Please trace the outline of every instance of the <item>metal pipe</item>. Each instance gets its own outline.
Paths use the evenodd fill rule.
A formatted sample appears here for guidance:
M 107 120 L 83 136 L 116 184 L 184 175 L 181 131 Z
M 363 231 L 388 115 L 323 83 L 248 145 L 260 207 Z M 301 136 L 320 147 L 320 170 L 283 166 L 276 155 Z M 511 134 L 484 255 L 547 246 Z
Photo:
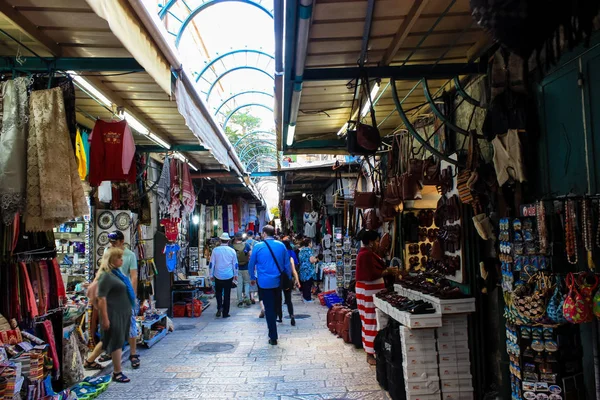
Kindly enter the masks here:
M 206 172 L 204 173 L 191 173 L 190 175 L 192 179 L 197 179 L 216 178 L 233 178 L 234 176 L 229 172 Z
M 219 75 L 216 79 L 211 85 L 207 93 L 206 97 L 207 102 L 214 88 L 219 81 L 226 76 L 231 73 L 236 71 L 245 69 L 257 71 L 262 73 L 266 75 L 272 79 L 274 79 L 274 76 L 261 68 L 252 66 L 238 66 L 240 67 L 235 67 L 228 70 Z M 198 76 L 196 80 L 197 81 L 201 78 Z
M 247 103 L 249 104 L 244 104 L 237 107 L 228 114 L 223 124 L 223 129 L 224 131 L 231 117 L 238 111 L 243 108 L 250 107 L 261 107 L 273 112 L 273 108 L 270 107 L 259 103 Z
M 291 132 L 295 131 L 295 127 L 299 110 L 301 97 L 303 79 L 307 50 L 312 13 L 313 0 L 300 0 L 298 26 L 296 38 L 296 43 L 294 77 L 294 81 L 289 120 L 289 125 L 293 127 Z M 288 146 L 293 143 L 293 134 L 289 136 L 286 140 Z
M 227 103 L 231 100 L 239 96 L 245 95 L 248 94 L 258 94 L 268 96 L 272 98 L 273 98 L 273 94 L 258 90 L 247 90 L 249 91 L 245 91 L 237 93 L 229 97 L 221 102 L 221 103 L 216 110 L 214 114 L 218 114 L 221 108 Z

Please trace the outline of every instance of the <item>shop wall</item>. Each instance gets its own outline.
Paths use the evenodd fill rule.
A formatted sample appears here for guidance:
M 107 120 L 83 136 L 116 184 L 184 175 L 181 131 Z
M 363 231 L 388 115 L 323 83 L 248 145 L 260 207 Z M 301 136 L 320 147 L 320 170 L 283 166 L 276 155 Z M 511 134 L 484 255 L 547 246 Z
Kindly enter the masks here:
M 534 85 L 540 125 L 540 137 L 536 147 L 539 154 L 538 168 L 530 174 L 538 197 L 550 195 L 557 196 L 572 193 L 580 195 L 598 193 L 600 189 L 600 141 L 593 139 L 600 134 L 600 36 L 596 35 L 588 49 L 581 47 L 564 55 L 559 65 Z M 598 348 L 597 332 L 598 322 L 594 322 L 581 325 L 581 337 L 584 348 L 583 361 L 588 398 L 596 398 L 595 388 L 596 382 L 594 372 L 594 354 Z

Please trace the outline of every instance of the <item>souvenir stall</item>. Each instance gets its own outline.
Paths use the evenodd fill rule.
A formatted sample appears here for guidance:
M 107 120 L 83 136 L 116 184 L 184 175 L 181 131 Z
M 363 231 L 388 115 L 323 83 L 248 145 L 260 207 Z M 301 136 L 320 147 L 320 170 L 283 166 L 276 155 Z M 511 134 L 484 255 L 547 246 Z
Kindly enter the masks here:
M 4 200 L 0 212 L 4 223 L 0 229 L 2 246 L 0 261 L 0 315 L 0 393 L 5 399 L 20 398 L 20 393 L 25 393 L 28 398 L 37 398 L 61 392 L 83 378 L 81 358 L 85 353 L 85 312 L 88 299 L 75 293 L 76 287 L 89 278 L 89 209 L 80 174 L 85 174 L 85 164 L 81 165 L 76 157 L 76 146 L 81 139 L 75 120 L 75 92 L 73 81 L 67 76 L 55 77 L 51 74 L 11 79 L 3 82 L 3 114 L 0 138 L 3 148 L 0 158 L 0 194 Z M 60 153 L 62 157 L 51 157 Z

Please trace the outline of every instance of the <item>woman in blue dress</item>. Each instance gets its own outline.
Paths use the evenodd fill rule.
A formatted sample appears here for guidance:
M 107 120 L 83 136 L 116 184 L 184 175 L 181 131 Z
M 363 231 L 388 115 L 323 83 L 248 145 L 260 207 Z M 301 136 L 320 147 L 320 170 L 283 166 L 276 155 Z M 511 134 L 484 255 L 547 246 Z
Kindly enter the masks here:
M 301 282 L 303 297 L 303 301 L 306 303 L 312 303 L 312 298 L 311 294 L 313 282 L 315 277 L 315 264 L 317 260 L 313 255 L 311 239 L 305 238 L 302 242 L 298 257 L 300 266 L 299 267 L 299 277 Z

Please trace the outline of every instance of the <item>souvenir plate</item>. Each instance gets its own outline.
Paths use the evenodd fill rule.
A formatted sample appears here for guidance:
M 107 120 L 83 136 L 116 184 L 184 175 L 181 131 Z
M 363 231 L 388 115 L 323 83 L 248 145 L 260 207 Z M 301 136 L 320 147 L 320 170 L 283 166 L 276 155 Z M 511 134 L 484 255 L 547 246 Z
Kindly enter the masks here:
M 108 236 L 109 232 L 105 231 L 102 231 L 98 236 L 97 241 L 98 245 L 102 246 L 106 246 L 109 242 L 109 240 Z
M 98 226 L 103 229 L 108 229 L 113 225 L 114 221 L 114 216 L 112 212 L 110 211 L 104 211 L 99 215 L 98 220 Z
M 122 212 L 118 214 L 117 215 L 115 219 L 115 225 L 118 229 L 122 230 L 126 230 L 130 226 L 131 222 L 131 218 L 129 214 L 126 212 Z
M 105 247 L 104 246 L 100 246 L 97 250 L 97 252 L 98 256 L 102 257 L 104 253 L 105 249 Z

